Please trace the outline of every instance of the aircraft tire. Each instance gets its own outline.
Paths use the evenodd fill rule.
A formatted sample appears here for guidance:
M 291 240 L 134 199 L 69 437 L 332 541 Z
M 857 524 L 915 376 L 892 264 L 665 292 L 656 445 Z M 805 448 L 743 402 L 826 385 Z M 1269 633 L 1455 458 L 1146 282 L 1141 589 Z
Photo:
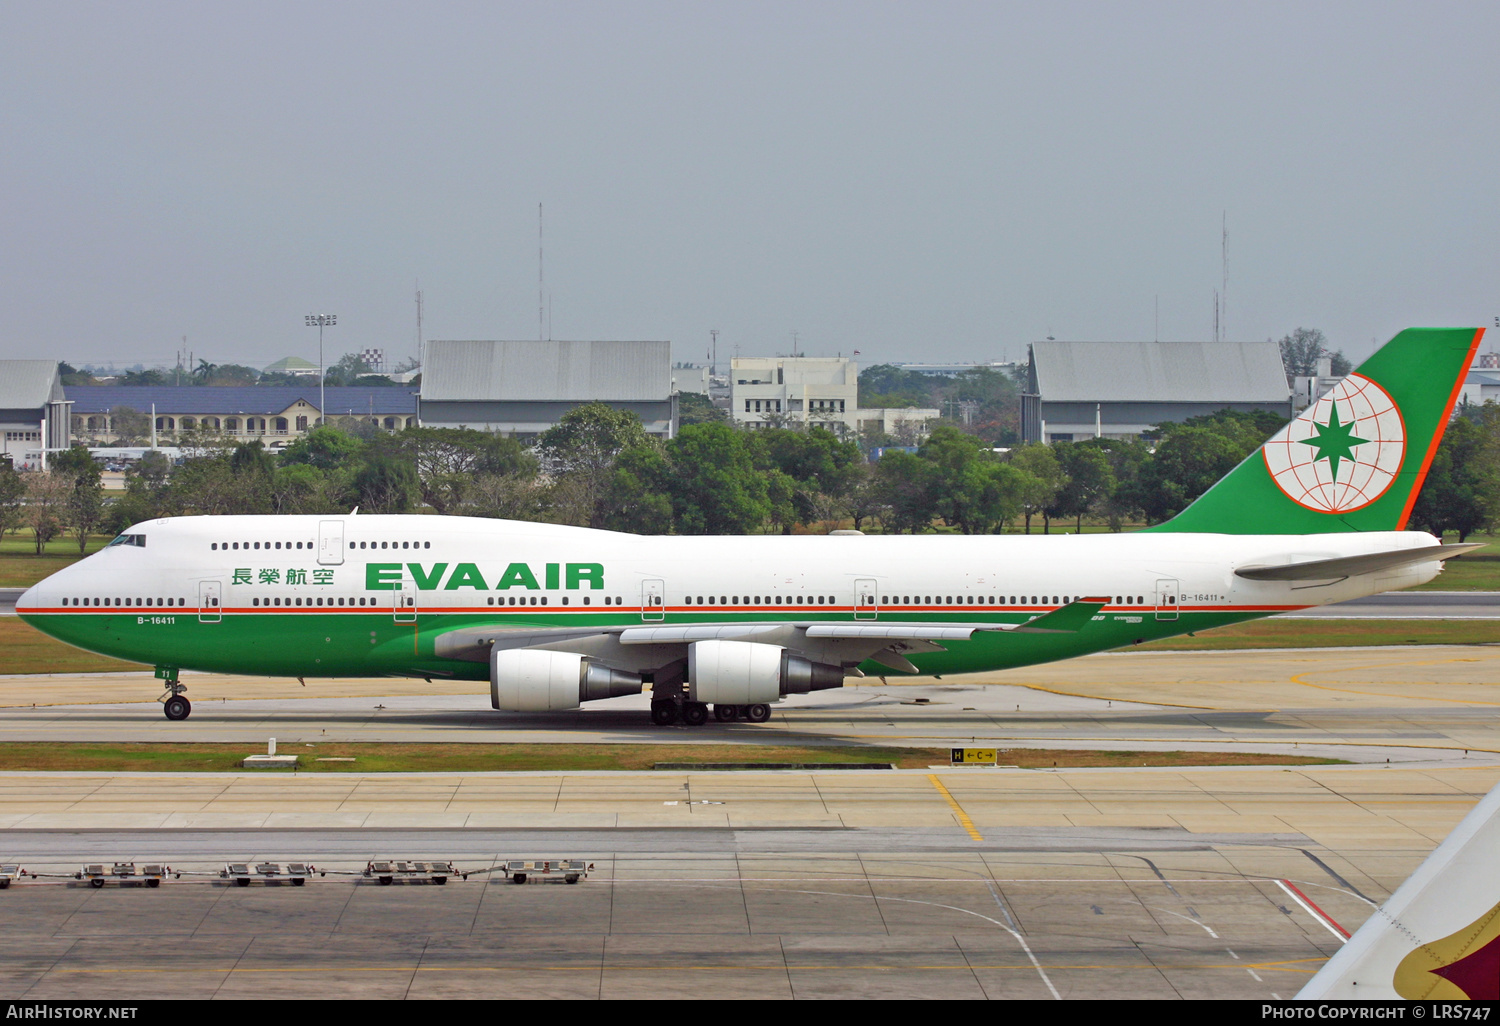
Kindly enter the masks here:
M 733 721 L 739 718 L 740 707 L 733 705 L 718 704 L 716 703 L 713 710 L 715 720 L 721 722 L 728 722 Z
M 675 702 L 668 700 L 653 702 L 651 708 L 651 718 L 654 725 L 661 726 L 669 726 L 678 721 L 678 710 Z
M 763 723 L 768 721 L 771 716 L 771 710 L 768 704 L 760 703 L 758 704 L 752 704 L 745 707 L 744 718 L 750 722 L 757 723 Z
M 166 700 L 163 704 L 163 710 L 167 719 L 173 721 L 180 721 L 185 720 L 189 717 L 191 710 L 191 704 L 186 698 L 180 695 L 174 695 Z
M 681 717 L 684 724 L 690 726 L 699 726 L 705 723 L 708 717 L 708 708 L 704 703 L 690 702 L 683 705 L 681 713 Z

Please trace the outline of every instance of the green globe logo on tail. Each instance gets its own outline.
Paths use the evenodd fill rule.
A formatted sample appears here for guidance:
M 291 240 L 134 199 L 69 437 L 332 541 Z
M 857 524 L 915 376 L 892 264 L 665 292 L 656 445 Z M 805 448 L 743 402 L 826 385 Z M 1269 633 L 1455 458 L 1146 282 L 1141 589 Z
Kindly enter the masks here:
M 1471 328 L 1415 328 L 1401 332 L 1176 517 L 1148 531 L 1282 535 L 1404 530 L 1484 330 Z
M 1360 509 L 1379 499 L 1392 486 L 1406 451 L 1405 427 L 1398 407 L 1387 392 L 1371 380 L 1356 373 L 1347 376 L 1266 444 L 1263 450 L 1267 470 L 1282 492 L 1299 505 L 1324 513 L 1340 513 Z

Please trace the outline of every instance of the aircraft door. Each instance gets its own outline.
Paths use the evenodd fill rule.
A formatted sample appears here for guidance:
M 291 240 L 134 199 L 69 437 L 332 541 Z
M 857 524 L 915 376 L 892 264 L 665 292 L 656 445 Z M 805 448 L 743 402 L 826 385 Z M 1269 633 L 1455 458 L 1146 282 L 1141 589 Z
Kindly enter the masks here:
M 659 579 L 647 579 L 642 582 L 642 600 L 641 617 L 643 621 L 664 621 L 665 599 L 665 588 L 664 581 Z
M 1179 618 L 1180 589 L 1180 582 L 1174 579 L 1161 579 L 1156 582 L 1156 591 L 1155 595 L 1156 611 L 1155 618 L 1159 621 L 1175 621 Z
M 318 562 L 323 565 L 341 565 L 344 561 L 344 525 L 342 521 L 326 520 L 319 523 Z
M 220 581 L 199 581 L 199 609 L 198 618 L 200 622 L 209 623 L 217 623 L 222 621 L 222 586 Z
M 392 592 L 392 605 L 394 622 L 406 624 L 416 623 L 417 613 L 417 590 L 414 580 L 408 575 L 403 575 L 403 579 Z
M 855 620 L 872 620 L 878 618 L 879 602 L 879 592 L 877 582 L 873 579 L 857 579 L 855 583 Z

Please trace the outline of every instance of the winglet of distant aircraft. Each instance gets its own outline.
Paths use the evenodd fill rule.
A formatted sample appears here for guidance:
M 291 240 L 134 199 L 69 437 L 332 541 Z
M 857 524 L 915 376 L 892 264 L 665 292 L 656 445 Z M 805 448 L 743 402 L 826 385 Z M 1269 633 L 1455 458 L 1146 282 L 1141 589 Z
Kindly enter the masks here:
M 1382 905 L 1297 995 L 1298 999 L 1373 1000 L 1500 1000 L 1500 849 L 1500 788 L 1498 784 L 1465 818 L 1403 885 Z

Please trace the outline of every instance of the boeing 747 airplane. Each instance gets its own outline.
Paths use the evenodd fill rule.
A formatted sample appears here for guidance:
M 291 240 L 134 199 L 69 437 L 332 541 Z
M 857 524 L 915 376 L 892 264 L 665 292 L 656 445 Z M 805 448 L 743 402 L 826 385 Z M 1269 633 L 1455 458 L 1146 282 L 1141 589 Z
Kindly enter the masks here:
M 762 722 L 783 696 L 840 687 L 848 676 L 969 673 L 1045 662 L 1425 583 L 1439 573 L 1443 560 L 1469 549 L 1404 529 L 1482 334 L 1482 329 L 1409 329 L 1384 346 L 1177 517 L 1147 530 L 1125 534 L 1021 536 L 646 537 L 553 525 L 422 515 L 183 517 L 138 523 L 101 551 L 35 585 L 20 598 L 16 611 L 36 628 L 83 649 L 152 665 L 165 684 L 164 712 L 173 721 L 189 717 L 181 670 L 308 678 L 374 676 L 488 680 L 495 710 L 552 711 L 651 688 L 653 722 L 701 724 L 709 717 Z

